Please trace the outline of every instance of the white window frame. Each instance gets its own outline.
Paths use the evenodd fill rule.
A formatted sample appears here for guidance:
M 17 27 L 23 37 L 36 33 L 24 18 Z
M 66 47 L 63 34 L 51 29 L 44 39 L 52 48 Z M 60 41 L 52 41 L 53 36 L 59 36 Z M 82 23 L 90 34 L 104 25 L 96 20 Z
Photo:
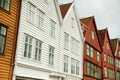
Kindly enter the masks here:
M 79 70 L 80 66 L 79 68 L 80 64 L 78 63 L 80 63 L 77 59 L 76 61 L 76 75 L 79 75 L 79 72 L 80 68 Z
M 32 46 L 33 40 L 34 39 L 30 36 L 26 35 L 25 36 L 24 49 L 24 54 L 22 55 L 26 58 L 29 58 L 30 59 L 32 55 L 32 50 L 33 44 Z M 31 47 L 31 48 L 30 49 L 30 47 Z
M 28 3 L 28 22 L 29 22 L 34 25 L 35 23 L 35 6 L 29 2 Z
M 8 11 L 10 11 L 10 6 L 11 0 L 1 0 L 0 5 L 0 7 Z
M 108 68 L 104 67 L 104 76 L 107 77 L 107 69 Z
M 55 38 L 55 21 L 51 20 L 50 21 L 50 36 L 54 38 Z
M 69 34 L 65 33 L 64 34 L 64 48 L 68 50 L 69 46 Z
M 49 63 L 50 65 L 54 65 L 54 47 L 50 46 L 49 47 Z
M 100 54 L 101 53 L 97 52 L 97 61 L 100 62 Z
M 38 10 L 37 13 L 37 27 L 41 29 L 43 29 L 44 19 L 44 13 L 40 10 Z
M 71 19 L 71 25 L 73 29 L 75 25 L 75 21 L 73 17 Z
M 69 57 L 66 55 L 64 55 L 64 72 L 68 72 L 68 61 Z
M 107 60 L 106 57 L 108 56 L 104 53 L 104 62 L 108 61 Z
M 71 74 L 75 74 L 75 59 L 71 58 Z
M 41 61 L 41 57 L 42 49 L 42 41 L 36 40 L 35 41 L 35 51 L 34 60 L 39 61 Z
M 95 39 L 95 35 L 94 31 L 91 31 L 91 36 L 93 41 Z

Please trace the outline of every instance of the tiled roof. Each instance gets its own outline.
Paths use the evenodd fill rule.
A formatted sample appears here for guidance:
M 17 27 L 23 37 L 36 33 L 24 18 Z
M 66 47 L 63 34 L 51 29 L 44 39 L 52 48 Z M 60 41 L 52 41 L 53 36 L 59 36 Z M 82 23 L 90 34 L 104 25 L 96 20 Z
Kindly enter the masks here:
M 66 4 L 60 5 L 60 7 L 62 18 L 64 18 L 69 9 L 72 4 L 73 3 L 70 3 Z
M 101 46 L 102 46 L 104 42 L 105 34 L 106 29 L 104 29 L 96 31 L 98 32 L 98 35 Z
M 88 26 L 90 22 L 93 17 L 94 16 L 89 17 L 80 19 L 80 22 L 84 23 L 87 27 Z
M 115 53 L 115 52 L 117 45 L 118 38 L 114 39 L 112 39 L 110 40 L 113 52 Z

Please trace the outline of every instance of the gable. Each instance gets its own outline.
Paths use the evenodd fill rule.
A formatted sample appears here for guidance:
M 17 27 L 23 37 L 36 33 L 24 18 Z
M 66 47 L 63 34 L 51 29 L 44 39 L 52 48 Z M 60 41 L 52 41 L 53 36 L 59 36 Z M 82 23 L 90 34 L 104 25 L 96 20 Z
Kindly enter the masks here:
M 72 7 L 71 5 L 71 9 L 70 7 L 69 11 L 64 19 L 63 26 L 64 29 L 66 33 L 70 34 L 70 35 L 79 40 L 82 39 L 79 37 L 83 37 L 80 32 L 80 26 L 81 28 L 79 21 L 76 16 L 78 16 L 75 14 L 77 14 L 75 10 L 74 4 Z M 72 23 L 72 21 L 73 21 L 73 22 Z M 72 27 L 72 25 L 73 25 L 73 26 Z
M 85 35 L 86 41 L 90 44 L 95 48 L 100 51 L 101 51 L 101 48 L 100 43 L 98 37 L 97 30 L 96 26 L 95 21 L 96 20 L 92 19 L 89 25 Z M 94 31 L 94 39 L 92 39 L 92 34 Z
M 111 56 L 113 56 L 113 53 L 110 41 L 108 31 L 106 29 L 105 35 L 104 42 L 103 46 L 104 50 L 105 53 Z M 108 44 L 108 49 L 107 47 Z
M 119 42 L 117 50 L 117 55 L 115 55 L 119 58 L 120 58 L 119 54 L 120 48 L 120 42 Z

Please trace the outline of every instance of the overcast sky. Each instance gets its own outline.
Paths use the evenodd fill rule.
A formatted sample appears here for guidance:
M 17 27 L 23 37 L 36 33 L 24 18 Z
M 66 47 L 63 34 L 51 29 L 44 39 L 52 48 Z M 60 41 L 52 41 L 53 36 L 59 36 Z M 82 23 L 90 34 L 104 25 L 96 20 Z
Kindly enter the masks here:
M 101 29 L 103 29 L 107 27 L 109 32 L 110 38 L 120 38 L 120 0 L 75 0 L 75 1 L 78 11 L 80 18 L 86 18 L 84 17 L 94 16 L 95 18 L 98 30 Z M 60 4 L 63 3 L 67 3 L 72 1 L 74 0 L 58 0 Z

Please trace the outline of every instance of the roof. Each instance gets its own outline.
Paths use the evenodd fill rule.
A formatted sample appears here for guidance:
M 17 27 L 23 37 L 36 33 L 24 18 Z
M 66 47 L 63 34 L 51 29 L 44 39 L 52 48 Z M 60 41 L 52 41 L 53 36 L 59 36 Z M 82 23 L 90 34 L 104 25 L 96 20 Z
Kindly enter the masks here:
M 70 3 L 66 4 L 60 5 L 60 9 L 62 16 L 62 18 L 64 18 L 69 9 L 72 4 L 73 3 Z
M 87 27 L 88 26 L 91 20 L 91 18 L 92 20 L 94 16 L 90 16 L 90 17 L 80 19 L 80 22 L 84 23 Z
M 110 41 L 112 48 L 113 52 L 115 53 L 117 45 L 118 38 L 114 39 L 111 39 Z
M 98 32 L 98 35 L 101 47 L 104 43 L 105 33 L 106 29 L 104 29 L 96 31 Z

